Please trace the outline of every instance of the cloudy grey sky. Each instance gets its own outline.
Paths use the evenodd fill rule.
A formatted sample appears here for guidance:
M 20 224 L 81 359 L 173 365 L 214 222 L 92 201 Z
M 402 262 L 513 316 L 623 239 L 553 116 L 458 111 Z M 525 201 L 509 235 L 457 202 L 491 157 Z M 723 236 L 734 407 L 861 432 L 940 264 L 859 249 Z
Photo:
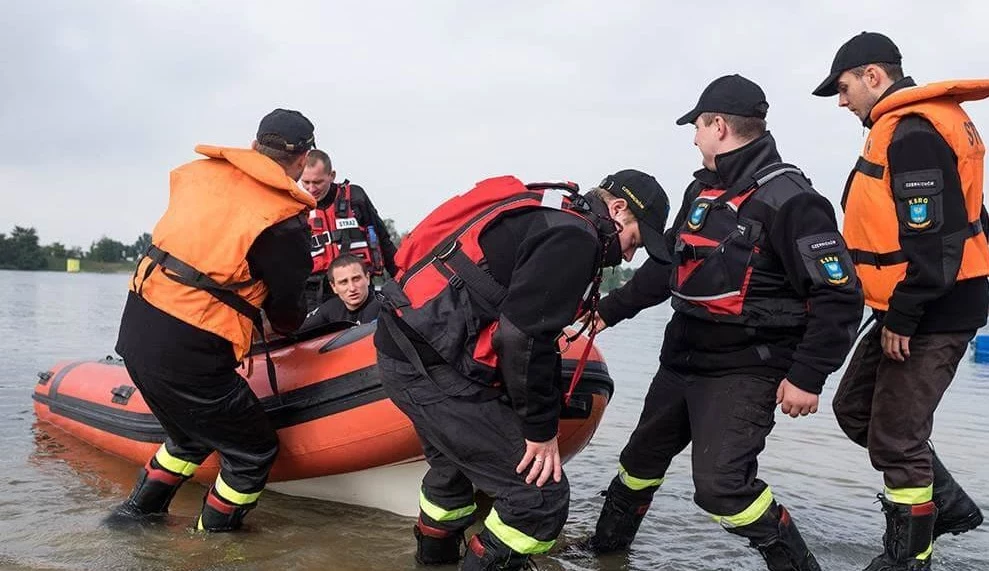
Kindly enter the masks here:
M 0 233 L 18 224 L 37 227 L 43 243 L 55 241 L 85 247 L 104 234 L 128 243 L 152 227 L 166 205 L 168 170 L 193 158 L 195 143 L 248 146 L 261 116 L 275 107 L 297 108 L 315 122 L 317 142 L 332 155 L 338 173 L 365 186 L 381 213 L 407 230 L 441 201 L 487 176 L 510 173 L 526 179 L 572 179 L 586 188 L 617 169 L 638 168 L 656 175 L 676 205 L 699 162 L 691 127 L 675 127 L 673 121 L 692 106 L 706 83 L 722 74 L 738 72 L 762 84 L 770 100 L 769 122 L 786 160 L 801 165 L 820 191 L 837 203 L 847 174 L 864 140 L 864 130 L 850 113 L 808 93 L 826 74 L 837 46 L 863 28 L 886 32 L 901 46 L 907 72 L 920 82 L 952 78 L 989 77 L 989 3 L 979 0 L 935 2 L 901 1 L 772 2 L 764 0 L 687 2 L 500 1 L 330 2 L 54 1 L 6 2 L 0 26 L 2 102 L 0 112 Z M 989 101 L 968 104 L 968 110 L 985 134 L 989 131 Z

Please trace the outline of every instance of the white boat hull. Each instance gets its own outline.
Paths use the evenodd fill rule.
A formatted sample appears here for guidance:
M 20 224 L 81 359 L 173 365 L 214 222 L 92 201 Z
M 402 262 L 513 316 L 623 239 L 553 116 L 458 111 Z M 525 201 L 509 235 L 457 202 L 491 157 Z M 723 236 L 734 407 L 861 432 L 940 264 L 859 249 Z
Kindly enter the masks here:
M 283 494 L 375 508 L 391 512 L 402 516 L 417 517 L 419 509 L 418 502 L 421 481 L 429 467 L 423 458 L 403 463 L 377 467 L 355 472 L 297 480 L 268 483 L 267 489 Z

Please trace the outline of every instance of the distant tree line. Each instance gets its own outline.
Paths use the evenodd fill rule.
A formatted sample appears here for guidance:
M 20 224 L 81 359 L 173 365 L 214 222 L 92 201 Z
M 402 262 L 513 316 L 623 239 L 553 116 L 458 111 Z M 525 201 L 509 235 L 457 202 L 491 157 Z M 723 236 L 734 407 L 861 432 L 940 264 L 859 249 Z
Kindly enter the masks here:
M 119 263 L 133 261 L 140 257 L 151 243 L 151 233 L 142 233 L 134 242 L 129 244 L 104 236 L 90 244 L 88 251 L 76 246 L 69 247 L 57 241 L 42 246 L 35 228 L 17 226 L 8 234 L 0 233 L 0 269 L 33 270 L 41 270 L 57 267 L 64 268 L 64 259 L 72 258 L 101 263 Z M 390 234 L 395 245 L 398 246 L 404 234 L 396 230 L 393 220 L 385 218 L 386 229 Z
M 600 288 L 601 292 L 607 292 L 613 289 L 619 288 L 627 282 L 635 272 L 635 268 L 623 265 L 612 268 L 608 268 L 603 271 L 603 276 L 602 283 Z
M 40 244 L 36 228 L 16 226 L 9 234 L 0 233 L 0 269 L 39 270 L 49 268 L 49 259 L 62 259 L 73 258 L 103 263 L 117 263 L 135 260 L 147 247 L 151 242 L 151 234 L 144 233 L 138 237 L 134 243 L 128 244 L 103 236 L 97 241 L 92 242 L 88 250 L 77 247 L 68 247 L 58 241 L 44 245 Z

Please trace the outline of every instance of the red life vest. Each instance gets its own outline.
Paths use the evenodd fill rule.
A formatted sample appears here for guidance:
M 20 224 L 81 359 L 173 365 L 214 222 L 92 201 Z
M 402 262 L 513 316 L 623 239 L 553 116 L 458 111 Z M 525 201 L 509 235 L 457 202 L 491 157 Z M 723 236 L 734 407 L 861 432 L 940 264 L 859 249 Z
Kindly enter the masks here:
M 550 208 L 569 213 L 586 223 L 597 236 L 595 223 L 585 215 L 586 209 L 575 204 L 576 185 L 561 183 L 524 184 L 514 177 L 504 176 L 480 181 L 471 191 L 448 200 L 429 215 L 404 239 L 396 255 L 397 275 L 382 287 L 385 310 L 417 334 L 455 371 L 475 383 L 496 386 L 497 358 L 492 341 L 497 328 L 501 305 L 508 290 L 481 267 L 484 255 L 478 240 L 484 230 L 508 213 L 527 209 Z M 408 346 L 397 326 L 388 325 L 391 316 L 382 320 L 398 344 Z
M 674 309 L 705 320 L 759 326 L 781 327 L 800 325 L 806 321 L 806 303 L 790 288 L 785 287 L 785 274 L 779 262 L 764 253 L 767 236 L 761 222 L 738 215 L 744 204 L 772 179 L 785 173 L 794 173 L 803 178 L 802 172 L 791 165 L 779 163 L 765 168 L 729 189 L 703 189 L 693 201 L 687 217 L 678 232 L 674 258 L 676 267 L 671 276 L 672 305 Z M 829 280 L 849 280 L 848 275 L 833 275 Z M 772 192 L 774 188 L 770 187 L 761 192 Z
M 377 233 L 388 229 L 376 229 L 359 223 L 354 212 L 351 195 L 351 184 L 346 180 L 338 186 L 336 197 L 332 206 L 326 209 L 314 208 L 309 212 L 309 222 L 312 232 L 312 243 L 311 254 L 313 261 L 313 274 L 321 275 L 325 273 L 334 259 L 342 254 L 349 253 L 362 259 L 372 275 L 382 275 L 384 268 L 383 258 Z

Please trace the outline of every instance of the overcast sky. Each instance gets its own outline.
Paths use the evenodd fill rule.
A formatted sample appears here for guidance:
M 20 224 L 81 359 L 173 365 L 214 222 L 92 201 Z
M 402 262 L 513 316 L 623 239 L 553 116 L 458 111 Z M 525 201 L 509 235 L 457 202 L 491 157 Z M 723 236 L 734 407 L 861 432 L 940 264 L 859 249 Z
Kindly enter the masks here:
M 899 43 L 906 71 L 919 82 L 989 76 L 989 1 L 952 1 L 814 2 L 684 2 L 498 1 L 329 2 L 49 1 L 6 2 L 0 24 L 2 103 L 0 107 L 0 233 L 17 225 L 37 227 L 43 244 L 55 241 L 85 247 L 104 234 L 127 243 L 151 229 L 167 204 L 168 170 L 195 158 L 195 143 L 249 146 L 260 118 L 276 106 L 299 109 L 315 123 L 317 144 L 330 153 L 339 175 L 365 186 L 381 214 L 407 230 L 444 199 L 491 175 L 514 174 L 524 179 L 571 179 L 588 188 L 609 172 L 635 167 L 656 175 L 676 207 L 701 158 L 692 144 L 693 128 L 673 125 L 714 77 L 738 72 L 759 83 L 769 95 L 769 124 L 785 159 L 802 167 L 820 191 L 837 204 L 846 176 L 864 141 L 864 130 L 851 113 L 809 93 L 827 73 L 837 46 L 863 29 L 882 31 Z M 977 125 L 989 135 L 989 101 L 966 104 Z

